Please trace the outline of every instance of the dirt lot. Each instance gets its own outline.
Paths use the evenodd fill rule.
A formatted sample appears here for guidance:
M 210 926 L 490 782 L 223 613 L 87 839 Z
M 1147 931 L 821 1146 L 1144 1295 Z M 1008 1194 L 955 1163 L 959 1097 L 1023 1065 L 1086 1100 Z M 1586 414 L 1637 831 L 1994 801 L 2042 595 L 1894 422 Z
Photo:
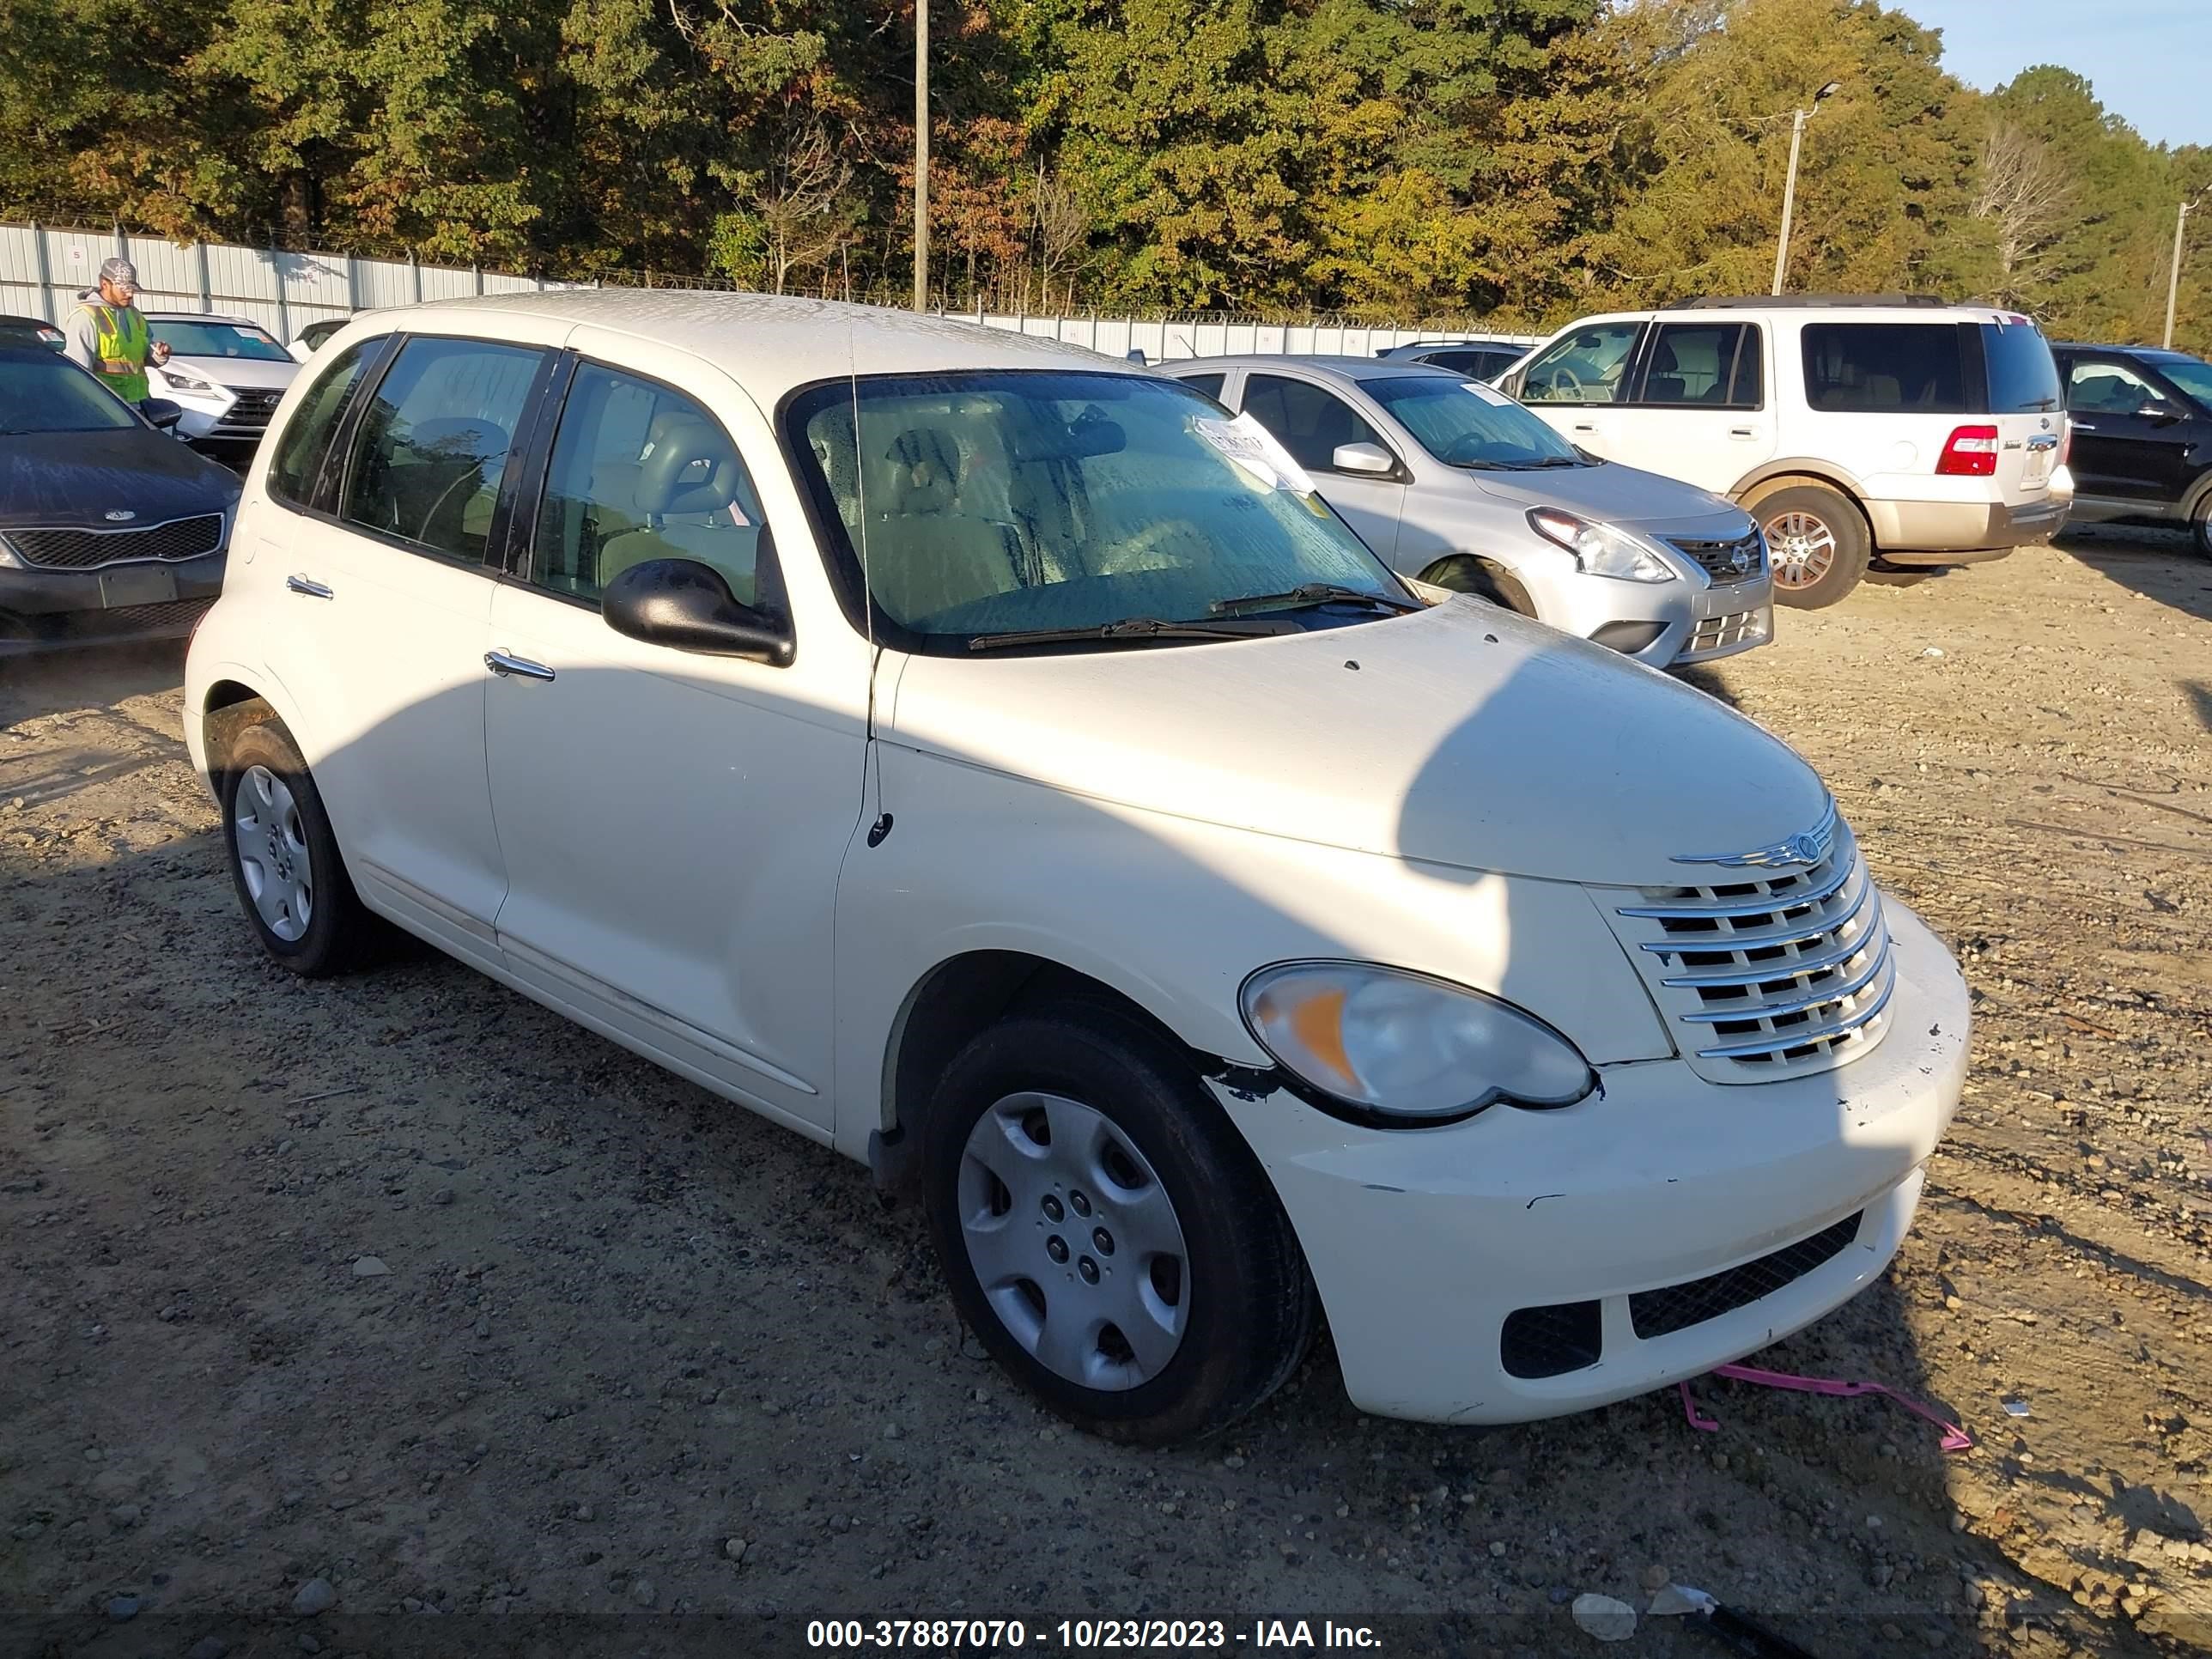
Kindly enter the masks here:
M 178 650 L 0 664 L 0 915 L 7 1008 L 0 1054 L 0 1650 L 136 1653 L 487 1651 L 523 1630 L 568 1650 L 798 1651 L 809 1616 L 1347 1618 L 1422 1615 L 1388 1627 L 1394 1651 L 1547 1653 L 1595 1650 L 1563 1604 L 1586 1589 L 1643 1602 L 1647 1579 L 1698 1584 L 1828 1656 L 1906 1651 L 2141 1654 L 2212 1642 L 2212 1076 L 2204 1041 L 2212 988 L 2212 572 L 2166 538 L 2111 533 L 1909 584 L 1871 586 L 1706 682 L 1803 750 L 1826 773 L 1881 877 L 1960 952 L 1977 998 L 1976 1073 L 1916 1230 L 1887 1282 L 1769 1356 L 1782 1370 L 1882 1378 L 1962 1415 L 1980 1446 L 1947 1459 L 1927 1426 L 1887 1405 L 1700 1384 L 1721 1432 L 1693 1432 L 1672 1395 L 1487 1435 L 1360 1419 L 1325 1352 L 1229 1442 L 1188 1453 L 1131 1453 L 1058 1430 L 961 1340 L 914 1215 L 879 1213 L 862 1170 L 736 1111 L 454 965 L 426 958 L 340 984 L 297 983 L 265 963 L 241 921 L 179 737 Z M 1718 1651 L 1650 1620 L 1620 1652 Z M 295 1595 L 319 1577 L 336 1605 L 295 1617 Z

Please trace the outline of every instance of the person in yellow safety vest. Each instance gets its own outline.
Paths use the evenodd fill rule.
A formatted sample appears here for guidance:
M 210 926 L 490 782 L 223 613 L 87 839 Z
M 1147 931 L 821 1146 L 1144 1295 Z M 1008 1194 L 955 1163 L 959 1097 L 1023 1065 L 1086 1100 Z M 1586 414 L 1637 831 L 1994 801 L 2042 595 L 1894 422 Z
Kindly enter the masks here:
M 150 342 L 147 320 L 133 304 L 138 286 L 135 265 L 129 260 L 112 257 L 100 266 L 97 286 L 79 295 L 80 306 L 65 328 L 65 355 L 92 372 L 122 400 L 135 406 L 150 396 L 146 368 L 149 361 L 157 367 L 167 362 L 170 349 L 164 343 Z

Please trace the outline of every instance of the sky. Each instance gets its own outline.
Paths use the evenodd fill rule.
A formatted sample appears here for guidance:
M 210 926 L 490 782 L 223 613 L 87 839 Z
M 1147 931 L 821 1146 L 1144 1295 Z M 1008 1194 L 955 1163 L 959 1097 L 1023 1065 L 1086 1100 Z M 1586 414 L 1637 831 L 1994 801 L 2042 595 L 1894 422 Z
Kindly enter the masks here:
M 2207 97 L 2207 76 L 2212 74 L 2212 0 L 1889 0 L 1919 22 L 1943 30 L 1942 64 L 1951 73 L 1980 89 L 1990 90 L 2030 66 L 2051 63 L 2087 77 L 2106 109 L 2122 117 L 2150 141 L 2173 144 L 2212 143 L 2212 97 Z

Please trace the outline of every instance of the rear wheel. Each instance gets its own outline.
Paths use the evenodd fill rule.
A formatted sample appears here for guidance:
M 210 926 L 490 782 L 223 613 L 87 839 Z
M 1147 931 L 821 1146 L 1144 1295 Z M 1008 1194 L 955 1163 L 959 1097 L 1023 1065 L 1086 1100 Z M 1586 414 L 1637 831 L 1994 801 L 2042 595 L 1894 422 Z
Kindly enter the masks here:
M 361 903 L 345 870 L 325 809 L 307 767 L 284 728 L 271 721 L 248 726 L 231 744 L 221 776 L 225 848 L 242 908 L 268 954 L 294 972 L 313 978 L 337 974 L 362 964 L 384 933 L 380 921 Z
M 2191 526 L 2191 547 L 2200 556 L 2212 558 L 2212 493 L 2208 493 L 2197 507 Z
M 1092 1433 L 1146 1444 L 1169 1444 L 1218 1431 L 1257 1406 L 1291 1373 L 1308 1346 L 1316 1319 L 1314 1296 L 1297 1240 L 1258 1162 L 1179 1052 L 1142 1021 L 1115 1007 L 1071 999 L 1014 1014 L 976 1037 L 945 1070 L 922 1126 L 923 1175 L 935 1244 L 958 1311 L 1001 1364 L 1057 1413 Z
M 1760 522 L 1769 546 L 1774 596 L 1777 602 L 1796 608 L 1820 608 L 1834 604 L 1861 582 L 1872 555 L 1870 528 L 1856 505 L 1838 491 L 1820 484 L 1787 484 L 1754 497 L 1748 505 Z

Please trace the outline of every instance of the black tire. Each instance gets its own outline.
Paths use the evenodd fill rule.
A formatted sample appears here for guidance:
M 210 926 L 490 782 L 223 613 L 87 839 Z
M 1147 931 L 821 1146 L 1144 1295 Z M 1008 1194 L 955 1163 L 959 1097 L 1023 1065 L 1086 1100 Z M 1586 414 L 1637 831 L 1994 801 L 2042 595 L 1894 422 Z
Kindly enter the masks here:
M 1162 1446 L 1212 1435 L 1256 1407 L 1290 1376 L 1309 1348 L 1317 1321 L 1317 1303 L 1297 1241 L 1262 1169 L 1179 1050 L 1143 1022 L 1114 1006 L 1069 998 L 1015 1012 L 977 1036 L 950 1064 L 934 1091 L 921 1132 L 921 1175 L 935 1246 L 959 1314 L 1001 1364 L 1054 1412 L 1085 1431 L 1119 1441 Z M 1062 1097 L 1100 1114 L 1157 1174 L 1181 1228 L 1188 1270 L 1176 1289 L 1188 1310 L 1178 1345 L 1157 1373 L 1123 1389 L 1090 1388 L 1050 1368 L 1017 1338 L 983 1291 L 963 1229 L 962 1182 L 971 1129 L 1006 1097 L 1030 1091 Z M 1039 1236 L 1038 1280 L 1055 1273 Z M 1035 1293 L 1083 1295 L 1063 1267 L 1066 1285 Z
M 1822 609 L 1838 601 L 1863 580 L 1873 552 L 1871 532 L 1865 517 L 1855 503 L 1840 492 L 1821 484 L 1789 484 L 1753 497 L 1748 505 L 1765 533 L 1775 560 L 1773 594 L 1776 603 L 1800 609 Z M 1784 544 L 1808 537 L 1816 544 L 1804 562 L 1810 577 L 1793 580 Z
M 1466 556 L 1457 556 L 1440 562 L 1424 573 L 1421 580 L 1453 591 L 1469 593 L 1534 620 L 1537 610 L 1524 586 L 1503 568 Z
M 304 977 L 323 977 L 347 972 L 370 961 L 388 936 L 386 925 L 362 904 L 346 871 L 325 808 L 308 769 L 287 732 L 273 720 L 249 726 L 234 737 L 225 760 L 221 780 L 223 843 L 242 911 L 265 950 L 277 963 Z M 240 796 L 258 768 L 276 780 L 289 794 L 298 833 L 285 854 L 293 858 L 304 848 L 311 896 L 303 930 L 289 938 L 264 917 L 249 879 L 246 863 L 259 864 L 268 847 L 240 850 Z
M 2191 550 L 2201 557 L 2212 558 L 2212 492 L 2209 492 L 2198 503 L 2190 525 Z

